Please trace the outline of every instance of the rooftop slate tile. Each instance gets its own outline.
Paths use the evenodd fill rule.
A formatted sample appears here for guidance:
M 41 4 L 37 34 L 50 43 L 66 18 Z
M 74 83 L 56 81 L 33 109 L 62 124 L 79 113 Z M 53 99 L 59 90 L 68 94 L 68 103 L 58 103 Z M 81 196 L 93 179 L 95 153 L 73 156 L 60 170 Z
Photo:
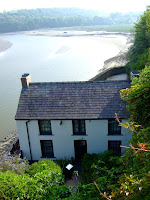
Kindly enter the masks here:
M 126 104 L 120 97 L 120 89 L 130 88 L 130 81 L 89 81 L 85 82 L 58 82 L 34 83 L 30 83 L 28 89 L 22 89 L 19 101 L 18 107 L 15 118 L 16 120 L 27 119 L 102 119 L 115 118 L 115 113 L 117 113 L 119 118 L 128 118 L 129 114 L 126 108 Z

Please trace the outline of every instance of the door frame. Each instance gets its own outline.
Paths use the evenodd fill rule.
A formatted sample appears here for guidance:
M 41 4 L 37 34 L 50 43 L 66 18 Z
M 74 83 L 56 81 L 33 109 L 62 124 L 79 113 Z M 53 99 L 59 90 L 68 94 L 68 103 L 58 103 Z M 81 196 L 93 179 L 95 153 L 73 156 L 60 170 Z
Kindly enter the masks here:
M 87 140 L 74 140 L 74 150 L 75 160 L 81 160 L 83 158 L 84 154 L 88 153 L 87 152 Z

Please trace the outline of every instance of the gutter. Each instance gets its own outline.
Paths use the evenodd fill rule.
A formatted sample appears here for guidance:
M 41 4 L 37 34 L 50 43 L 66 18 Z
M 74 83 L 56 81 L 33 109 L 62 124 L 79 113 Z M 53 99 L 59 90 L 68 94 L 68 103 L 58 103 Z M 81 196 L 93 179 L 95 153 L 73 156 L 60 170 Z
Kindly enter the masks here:
M 26 122 L 26 127 L 28 140 L 29 148 L 31 161 L 32 161 L 32 157 L 31 146 L 29 134 L 28 123 L 31 121 L 29 120 L 27 121 Z

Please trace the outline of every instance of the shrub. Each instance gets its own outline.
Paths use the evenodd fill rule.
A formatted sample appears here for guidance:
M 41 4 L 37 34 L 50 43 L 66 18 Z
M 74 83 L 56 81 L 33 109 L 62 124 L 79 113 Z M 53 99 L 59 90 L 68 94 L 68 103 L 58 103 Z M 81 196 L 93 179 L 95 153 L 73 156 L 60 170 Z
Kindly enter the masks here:
M 62 175 L 62 171 L 60 167 L 54 161 L 46 160 L 40 160 L 40 161 L 33 163 L 29 168 L 27 172 L 30 176 L 35 178 L 38 182 L 42 183 L 46 186 L 50 185 L 48 184 L 54 185 L 59 184 L 63 184 L 64 182 L 64 176 Z
M 96 178 L 94 174 L 95 170 L 94 165 L 96 166 L 103 167 L 104 165 L 108 168 L 110 168 L 115 165 L 116 165 L 116 161 L 113 161 L 113 159 L 109 159 L 113 156 L 113 153 L 110 151 L 105 151 L 105 152 L 97 154 L 85 154 L 85 155 L 82 161 L 82 175 L 81 179 L 83 184 L 87 184 L 93 182 Z
M 40 186 L 41 185 L 38 185 L 36 180 L 32 178 L 27 175 L 18 175 L 13 173 L 9 171 L 5 172 L 4 173 L 0 172 L 0 183 L 1 187 L 0 194 L 0 199 L 10 199 L 8 200 L 19 199 L 41 199 L 42 190 Z
M 31 165 L 28 171 L 31 173 L 26 173 L 22 175 L 20 175 L 13 173 L 9 171 L 5 172 L 0 172 L 0 183 L 1 187 L 0 194 L 0 199 L 2 200 L 6 199 L 10 200 L 14 200 L 16 199 L 20 200 L 22 199 L 39 200 L 52 199 L 50 200 L 61 199 L 66 198 L 70 196 L 72 191 L 70 187 L 66 185 L 62 185 L 64 180 L 61 171 L 60 167 L 55 163 L 52 161 L 43 160 L 45 161 L 40 161 L 35 163 Z
M 34 163 L 30 166 L 28 170 L 28 174 L 31 176 L 33 176 L 38 173 L 42 173 L 41 172 L 43 173 L 49 171 L 53 172 L 62 173 L 60 166 L 57 165 L 54 161 L 48 160 L 41 160 L 39 161 Z

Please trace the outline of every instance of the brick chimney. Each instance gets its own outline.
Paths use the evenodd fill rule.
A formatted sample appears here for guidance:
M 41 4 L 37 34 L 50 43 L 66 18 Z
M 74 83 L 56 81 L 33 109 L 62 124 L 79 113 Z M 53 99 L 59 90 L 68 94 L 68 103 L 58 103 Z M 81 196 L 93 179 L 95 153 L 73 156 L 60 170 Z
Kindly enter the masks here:
M 29 86 L 30 81 L 31 83 L 31 77 L 28 73 L 24 73 L 26 74 L 23 74 L 21 78 L 22 88 L 28 88 Z

